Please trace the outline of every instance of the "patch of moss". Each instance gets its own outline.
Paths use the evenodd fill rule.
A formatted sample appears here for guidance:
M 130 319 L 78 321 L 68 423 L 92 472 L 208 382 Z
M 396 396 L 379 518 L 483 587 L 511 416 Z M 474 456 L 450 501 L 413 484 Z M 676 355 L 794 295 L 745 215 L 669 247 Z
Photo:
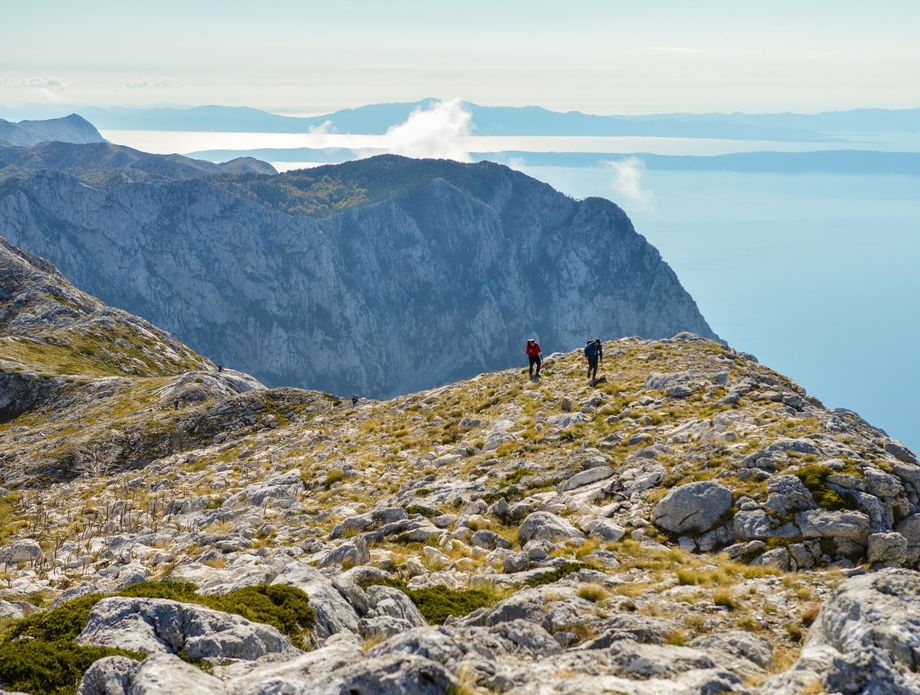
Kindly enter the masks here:
M 131 651 L 106 647 L 96 647 L 77 645 L 71 640 L 46 641 L 36 640 L 15 640 L 0 642 L 0 681 L 6 689 L 31 693 L 42 693 L 50 695 L 71 695 L 76 692 L 83 675 L 92 663 L 104 657 L 118 655 L 140 660 L 144 656 Z
M 564 578 L 567 576 L 583 569 L 594 569 L 590 564 L 579 562 L 567 562 L 563 563 L 548 573 L 528 579 L 526 583 L 529 587 L 534 587 L 552 583 Z
M 13 622 L 4 638 L 3 643 L 23 639 L 36 642 L 61 642 L 75 639 L 85 626 L 90 612 L 97 602 L 103 598 L 103 594 L 90 594 L 66 602 L 47 611 L 37 612 Z
M 852 496 L 846 493 L 840 493 L 828 487 L 827 478 L 836 472 L 828 466 L 814 464 L 806 466 L 794 474 L 807 487 L 815 501 L 822 508 L 833 511 L 847 509 L 855 508 L 855 501 Z
M 429 624 L 443 624 L 449 616 L 460 617 L 465 616 L 477 609 L 493 605 L 500 599 L 497 595 L 489 591 L 474 589 L 467 589 L 457 590 L 442 586 L 420 589 L 410 589 L 402 582 L 398 580 L 385 580 L 377 583 L 399 589 L 409 597 Z

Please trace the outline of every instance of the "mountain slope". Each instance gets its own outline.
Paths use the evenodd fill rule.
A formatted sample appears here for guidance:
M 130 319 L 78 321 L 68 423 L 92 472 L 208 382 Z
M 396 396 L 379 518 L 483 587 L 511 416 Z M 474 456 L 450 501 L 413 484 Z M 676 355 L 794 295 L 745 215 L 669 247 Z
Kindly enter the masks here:
M 270 414 L 273 419 L 294 411 L 304 412 L 312 402 L 327 403 L 321 396 L 269 390 L 247 375 L 227 370 L 217 371 L 214 364 L 143 320 L 102 303 L 69 284 L 52 265 L 0 240 L 0 440 L 0 477 L 5 485 L 41 485 L 50 480 L 66 480 L 85 472 L 137 467 L 163 456 L 211 442 L 217 435 L 224 442 L 240 431 L 249 431 Z
M 536 333 L 546 350 L 571 349 L 593 335 L 667 337 L 684 330 L 715 337 L 692 300 L 655 249 L 635 231 L 622 209 L 600 198 L 577 202 L 530 178 L 501 166 L 383 156 L 337 166 L 274 176 L 236 175 L 150 185 L 133 184 L 103 189 L 62 173 L 46 172 L 6 183 L 0 199 L 0 227 L 12 242 L 51 259 L 80 287 L 163 326 L 199 351 L 251 373 L 268 384 L 295 384 L 344 394 L 391 395 L 518 363 L 525 338 Z
M 797 694 L 806 691 L 893 692 L 916 693 L 916 634 L 920 616 L 920 552 L 920 467 L 912 453 L 850 412 L 828 409 L 791 381 L 728 347 L 686 334 L 656 341 L 628 338 L 606 343 L 601 381 L 587 382 L 580 353 L 551 355 L 538 382 L 516 368 L 389 400 L 352 404 L 296 389 L 266 390 L 243 375 L 203 369 L 161 377 L 62 372 L 71 380 L 57 395 L 0 422 L 0 556 L 4 568 L 0 606 L 13 620 L 0 638 L 0 684 L 22 688 L 27 675 L 58 679 L 69 654 L 93 646 L 130 648 L 134 654 L 101 659 L 88 667 L 80 693 L 143 692 L 152 687 L 197 687 L 199 692 L 420 693 L 491 692 L 527 695 L 588 692 Z M 59 316 L 57 296 L 74 297 L 79 316 L 108 311 L 120 322 L 144 324 L 78 293 L 42 261 L 4 245 L 0 310 L 11 337 L 56 336 L 66 345 L 72 315 Z M 295 597 L 308 602 L 306 653 L 273 630 L 293 620 Z M 59 449 L 84 435 L 90 437 L 61 465 Z M 26 599 L 53 603 L 39 613 Z M 77 683 L 53 681 L 73 693 Z
M 103 138 L 92 124 L 77 114 L 70 114 L 69 116 L 45 120 L 26 120 L 15 123 L 0 119 L 0 145 L 15 146 L 31 146 L 41 142 L 58 141 L 74 143 L 89 143 L 104 142 Z

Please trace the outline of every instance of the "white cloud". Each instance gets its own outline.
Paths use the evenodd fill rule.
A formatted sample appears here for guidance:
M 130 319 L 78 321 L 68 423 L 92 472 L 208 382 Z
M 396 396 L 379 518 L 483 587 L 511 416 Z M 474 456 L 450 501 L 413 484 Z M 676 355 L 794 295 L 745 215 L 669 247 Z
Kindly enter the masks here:
M 154 80 L 141 79 L 131 80 L 123 80 L 116 82 L 117 86 L 130 89 L 144 89 L 149 88 L 160 89 L 169 88 L 175 85 L 170 78 L 159 78 Z
M 641 159 L 633 156 L 622 160 L 604 162 L 605 165 L 614 171 L 614 179 L 611 185 L 615 192 L 632 203 L 645 207 L 651 205 L 653 198 L 652 191 L 644 187 L 642 181 L 645 170 L 645 166 Z
M 309 128 L 309 133 L 314 134 L 331 134 L 334 130 L 334 124 L 332 120 L 327 120 L 320 124 Z
M 660 46 L 656 47 L 652 47 L 649 49 L 656 52 L 689 54 L 696 53 L 703 53 L 705 49 L 692 47 L 672 46 Z
M 54 89 L 63 90 L 67 88 L 67 83 L 60 79 L 55 77 L 28 77 L 26 78 L 0 78 L 0 86 L 16 88 L 45 89 Z
M 435 103 L 428 109 L 419 108 L 412 112 L 404 123 L 391 127 L 383 137 L 385 151 L 412 157 L 425 158 L 443 158 L 461 161 L 470 161 L 469 153 L 466 147 L 465 138 L 470 134 L 472 122 L 472 114 L 464 108 L 459 98 Z

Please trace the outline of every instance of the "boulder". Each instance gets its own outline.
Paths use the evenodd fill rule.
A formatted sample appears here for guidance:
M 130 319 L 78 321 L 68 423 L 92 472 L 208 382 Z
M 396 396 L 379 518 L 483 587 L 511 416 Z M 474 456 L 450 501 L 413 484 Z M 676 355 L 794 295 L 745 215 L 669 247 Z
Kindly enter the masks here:
M 326 577 L 317 570 L 303 563 L 294 561 L 285 566 L 274 578 L 271 583 L 289 585 L 302 589 L 308 595 L 310 604 L 316 613 L 316 625 L 314 629 L 318 637 L 325 637 L 343 631 L 358 632 L 358 616 L 348 602 Z
M 581 523 L 581 528 L 591 537 L 607 542 L 618 542 L 624 537 L 626 533 L 625 529 L 607 518 L 592 518 Z
M 334 540 L 341 537 L 346 532 L 362 531 L 401 521 L 408 520 L 408 515 L 406 510 L 400 507 L 393 507 L 375 510 L 371 512 L 351 517 L 334 527 L 329 537 Z
M 352 567 L 366 564 L 370 561 L 370 556 L 367 542 L 364 538 L 360 536 L 347 541 L 330 552 L 321 562 L 321 566 L 325 567 L 333 565 L 337 565 L 345 567 Z
M 584 536 L 576 527 L 566 520 L 550 512 L 538 511 L 528 515 L 519 527 L 518 532 L 519 541 L 523 544 L 533 540 L 544 540 L 551 541 L 561 539 L 583 540 Z
M 490 530 L 485 529 L 474 532 L 469 542 L 474 546 L 491 550 L 497 548 L 502 548 L 507 549 L 511 548 L 511 544 L 503 537 Z
M 250 621 L 240 616 L 213 610 L 202 606 L 163 599 L 112 597 L 100 600 L 91 611 L 86 626 L 77 638 L 79 644 L 122 648 L 150 654 L 173 654 L 182 653 L 195 660 L 208 657 L 253 660 L 271 653 L 297 653 L 285 636 L 273 627 Z
M 11 544 L 0 549 L 0 564 L 7 565 L 14 565 L 23 562 L 31 562 L 41 557 L 43 553 L 40 545 L 35 541 L 31 539 L 24 539 L 16 541 Z
M 570 491 L 601 480 L 607 479 L 613 475 L 613 469 L 608 465 L 593 466 L 573 475 L 563 482 L 561 486 L 561 491 Z
M 351 664 L 322 677 L 307 681 L 303 689 L 296 692 L 324 695 L 354 694 L 359 695 L 442 695 L 455 691 L 456 683 L 445 668 L 432 660 L 419 656 L 399 654 L 387 654 L 379 656 L 366 656 L 356 660 Z
M 865 543 L 869 532 L 869 517 L 862 512 L 850 511 L 831 511 L 820 509 L 800 512 L 795 515 L 795 522 L 801 530 L 804 537 L 844 538 L 859 542 Z
M 123 656 L 113 656 L 100 659 L 94 662 L 84 674 L 78 689 L 78 695 L 124 695 L 128 693 L 139 665 L 137 661 Z
M 78 690 L 78 695 L 174 695 L 178 687 L 184 695 L 222 695 L 228 691 L 221 681 L 171 654 L 154 654 L 139 663 L 123 657 L 109 657 L 96 661 L 85 673 Z
M 713 527 L 732 507 L 732 491 L 724 485 L 707 481 L 690 483 L 673 489 L 656 505 L 654 512 L 654 522 L 661 528 L 672 533 L 684 533 L 689 531 L 704 532 Z
M 900 442 L 894 440 L 890 440 L 885 443 L 884 448 L 886 452 L 893 456 L 898 460 L 905 463 L 917 463 L 917 459 L 912 451 Z
M 896 532 L 871 533 L 868 538 L 867 553 L 867 558 L 870 563 L 885 563 L 902 564 L 906 561 L 908 544 L 904 536 Z
M 895 529 L 907 539 L 907 561 L 910 563 L 917 563 L 920 559 L 920 513 L 916 513 L 902 520 Z
M 411 627 L 423 626 L 427 624 L 424 618 L 410 598 L 397 588 L 380 585 L 369 586 L 366 591 L 370 603 L 370 607 L 367 617 L 386 616 L 404 621 Z
M 253 668 L 244 674 L 232 679 L 228 687 L 234 695 L 263 695 L 287 693 L 311 694 L 319 691 L 308 689 L 307 682 L 318 679 L 361 660 L 364 654 L 361 641 L 357 636 L 350 633 L 339 633 L 328 638 L 320 648 L 296 656 L 282 661 L 270 660 L 255 664 Z

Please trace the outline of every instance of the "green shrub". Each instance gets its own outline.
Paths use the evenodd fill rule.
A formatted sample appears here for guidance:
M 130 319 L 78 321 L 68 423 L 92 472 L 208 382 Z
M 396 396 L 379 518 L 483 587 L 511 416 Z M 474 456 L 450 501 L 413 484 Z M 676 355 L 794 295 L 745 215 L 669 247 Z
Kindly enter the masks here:
M 503 486 L 489 491 L 482 495 L 481 499 L 487 504 L 492 504 L 503 498 L 508 502 L 513 502 L 524 498 L 524 491 L 515 484 L 510 486 Z
M 106 595 L 92 594 L 66 602 L 54 608 L 13 621 L 0 642 L 0 684 L 7 689 L 62 695 L 74 693 L 82 675 L 93 661 L 108 655 L 124 655 L 133 658 L 144 658 L 141 654 L 118 649 L 77 645 L 74 640 L 86 625 L 90 611 Z M 296 587 L 279 585 L 263 585 L 246 587 L 221 595 L 203 595 L 198 593 L 195 585 L 187 582 L 165 581 L 161 582 L 142 582 L 126 588 L 116 595 L 129 597 L 166 599 L 206 606 L 215 610 L 236 614 L 253 621 L 273 626 L 289 637 L 295 646 L 306 648 L 309 631 L 315 620 L 315 614 L 305 593 Z M 189 662 L 205 670 L 210 666 L 205 662 Z
M 595 569 L 587 563 L 566 561 L 548 573 L 528 579 L 526 584 L 531 587 L 539 586 L 556 582 L 571 574 L 583 569 Z
M 83 629 L 86 624 L 89 614 L 93 607 L 103 596 L 99 594 L 90 594 L 64 603 L 47 611 L 37 612 L 13 622 L 3 642 L 6 643 L 19 638 L 24 638 L 41 642 L 53 642 L 73 640 Z
M 383 579 L 375 584 L 397 588 L 409 597 L 429 624 L 443 624 L 449 616 L 460 617 L 465 616 L 477 609 L 494 605 L 499 598 L 489 591 L 472 589 L 456 590 L 443 586 L 420 589 L 409 589 L 404 582 L 394 579 Z
M 820 507 L 832 511 L 855 508 L 855 501 L 851 495 L 845 493 L 841 494 L 827 486 L 827 478 L 835 472 L 831 467 L 823 465 L 808 465 L 795 473 L 796 477 L 807 487 L 815 501 Z
M 37 694 L 68 695 L 75 693 L 83 674 L 94 661 L 107 656 L 120 655 L 139 660 L 143 655 L 125 650 L 77 645 L 71 640 L 47 641 L 24 639 L 0 642 L 0 681 L 6 689 Z
M 190 602 L 201 603 L 195 599 L 200 598 L 195 585 L 189 582 L 169 580 L 165 581 L 144 581 L 128 586 L 117 593 L 121 596 L 130 597 L 166 599 L 184 602 Z
M 260 585 L 246 587 L 218 596 L 202 596 L 204 604 L 216 610 L 237 614 L 249 620 L 270 625 L 276 628 L 291 639 L 294 644 L 300 648 L 306 648 L 306 638 L 315 621 L 315 612 L 309 603 L 308 596 L 301 590 L 293 586 L 279 585 Z
M 498 600 L 495 595 L 486 591 L 473 589 L 455 590 L 442 586 L 422 589 L 407 589 L 406 593 L 417 607 L 425 619 L 431 624 L 443 624 L 449 616 L 460 617 L 465 616 L 477 609 L 493 605 Z

